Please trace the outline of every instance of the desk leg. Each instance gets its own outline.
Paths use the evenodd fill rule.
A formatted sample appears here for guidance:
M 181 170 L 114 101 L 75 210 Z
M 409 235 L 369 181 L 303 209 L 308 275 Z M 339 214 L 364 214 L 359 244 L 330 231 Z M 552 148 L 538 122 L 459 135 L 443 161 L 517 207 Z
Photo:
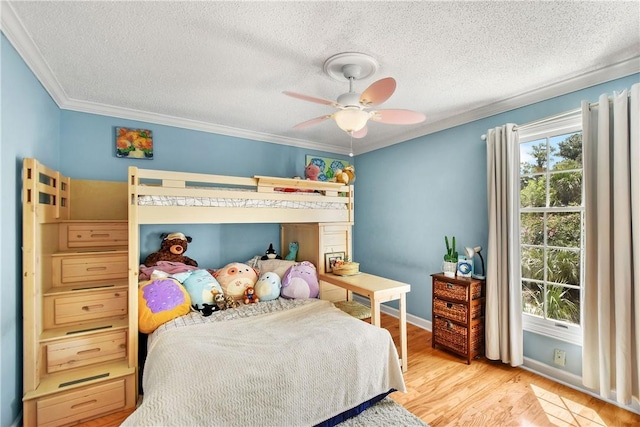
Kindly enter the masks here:
M 400 327 L 401 354 L 402 362 L 402 368 L 403 372 L 407 372 L 408 366 L 407 356 L 408 352 L 407 345 L 407 339 L 406 316 L 406 294 L 402 292 L 400 299 L 399 305 L 400 311 Z
M 370 299 L 371 317 L 371 321 L 374 326 L 381 327 L 380 314 L 380 302 L 371 297 Z

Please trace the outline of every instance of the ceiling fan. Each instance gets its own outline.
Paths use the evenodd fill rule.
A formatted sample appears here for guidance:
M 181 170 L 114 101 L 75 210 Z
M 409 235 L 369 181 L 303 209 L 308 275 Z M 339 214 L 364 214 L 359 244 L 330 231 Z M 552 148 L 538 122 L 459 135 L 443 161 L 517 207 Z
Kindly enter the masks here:
M 293 129 L 301 129 L 330 119 L 334 119 L 339 128 L 355 138 L 363 138 L 368 133 L 367 124 L 369 120 L 381 123 L 406 125 L 419 123 L 425 120 L 425 115 L 419 112 L 403 109 L 368 110 L 388 100 L 396 88 L 396 81 L 391 77 L 381 79 L 373 83 L 360 94 L 353 91 L 353 82 L 370 76 L 377 70 L 377 63 L 370 56 L 359 53 L 343 53 L 330 57 L 324 64 L 324 71 L 332 77 L 339 80 L 345 79 L 349 80 L 349 92 L 342 94 L 334 101 L 324 99 L 288 91 L 283 91 L 286 95 L 303 100 L 333 106 L 339 110 L 334 113 L 321 116 L 298 124 Z

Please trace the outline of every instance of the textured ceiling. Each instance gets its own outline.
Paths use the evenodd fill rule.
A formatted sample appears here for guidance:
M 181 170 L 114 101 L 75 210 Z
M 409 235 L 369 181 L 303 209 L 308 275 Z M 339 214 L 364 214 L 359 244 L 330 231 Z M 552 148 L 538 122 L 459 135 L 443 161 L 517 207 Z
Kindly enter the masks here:
M 377 2 L 370 1 L 310 2 L 271 2 L 215 1 L 205 2 L 3 1 L 2 29 L 62 108 L 99 113 L 262 140 L 347 153 L 350 138 L 331 121 L 295 131 L 293 125 L 335 111 L 331 106 L 316 104 L 284 96 L 286 90 L 331 100 L 348 91 L 348 83 L 336 81 L 322 72 L 324 60 L 340 52 L 361 52 L 372 56 L 380 64 L 375 76 L 354 83 L 357 93 L 378 79 L 391 76 L 397 80 L 397 91 L 379 108 L 402 108 L 420 111 L 428 117 L 423 124 L 403 126 L 371 123 L 367 137 L 354 141 L 354 152 L 360 153 L 439 130 L 450 125 L 468 121 L 557 95 L 564 82 L 586 86 L 640 71 L 640 2 L 605 1 L 521 2 Z

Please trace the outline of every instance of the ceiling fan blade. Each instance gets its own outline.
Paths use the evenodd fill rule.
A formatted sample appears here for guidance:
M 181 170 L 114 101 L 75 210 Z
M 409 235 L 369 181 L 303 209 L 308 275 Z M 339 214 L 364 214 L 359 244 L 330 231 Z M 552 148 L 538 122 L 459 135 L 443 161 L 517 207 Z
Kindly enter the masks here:
M 367 125 L 360 130 L 355 132 L 353 132 L 352 137 L 358 139 L 362 138 L 366 136 L 368 132 L 368 130 Z
M 387 124 L 398 124 L 405 125 L 421 123 L 426 119 L 426 116 L 422 113 L 414 111 L 402 109 L 390 109 L 388 110 L 381 110 L 373 111 L 370 120 Z
M 331 115 L 327 115 L 319 117 L 318 117 L 298 124 L 294 126 L 294 129 L 300 129 L 319 123 L 331 118 L 333 116 Z
M 360 104 L 366 107 L 378 105 L 386 101 L 394 92 L 396 88 L 396 82 L 393 78 L 389 77 L 377 81 L 370 85 L 362 94 L 360 98 Z
M 331 101 L 319 98 L 306 95 L 288 91 L 283 91 L 284 94 L 292 97 L 312 102 L 326 105 L 330 105 L 335 107 L 338 105 L 333 101 Z

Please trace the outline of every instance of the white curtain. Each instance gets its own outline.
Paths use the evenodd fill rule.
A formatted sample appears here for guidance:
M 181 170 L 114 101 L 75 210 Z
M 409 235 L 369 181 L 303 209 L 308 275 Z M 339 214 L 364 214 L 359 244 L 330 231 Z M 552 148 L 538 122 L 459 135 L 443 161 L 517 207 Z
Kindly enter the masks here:
M 640 341 L 640 116 L 640 84 L 631 87 L 630 98 L 626 90 L 610 98 L 602 94 L 597 105 L 591 106 L 584 100 L 582 105 L 585 182 L 585 232 L 586 236 L 583 338 L 583 384 L 597 391 L 602 396 L 626 405 L 639 398 L 640 371 L 639 367 Z
M 487 359 L 500 360 L 513 366 L 517 366 L 523 364 L 522 297 L 520 280 L 520 259 L 519 248 L 512 244 L 512 236 L 519 236 L 519 190 L 518 181 L 513 179 L 513 174 L 519 172 L 519 159 L 518 136 L 513 123 L 487 130 L 487 177 L 489 232 L 487 255 L 485 325 L 485 352 Z

